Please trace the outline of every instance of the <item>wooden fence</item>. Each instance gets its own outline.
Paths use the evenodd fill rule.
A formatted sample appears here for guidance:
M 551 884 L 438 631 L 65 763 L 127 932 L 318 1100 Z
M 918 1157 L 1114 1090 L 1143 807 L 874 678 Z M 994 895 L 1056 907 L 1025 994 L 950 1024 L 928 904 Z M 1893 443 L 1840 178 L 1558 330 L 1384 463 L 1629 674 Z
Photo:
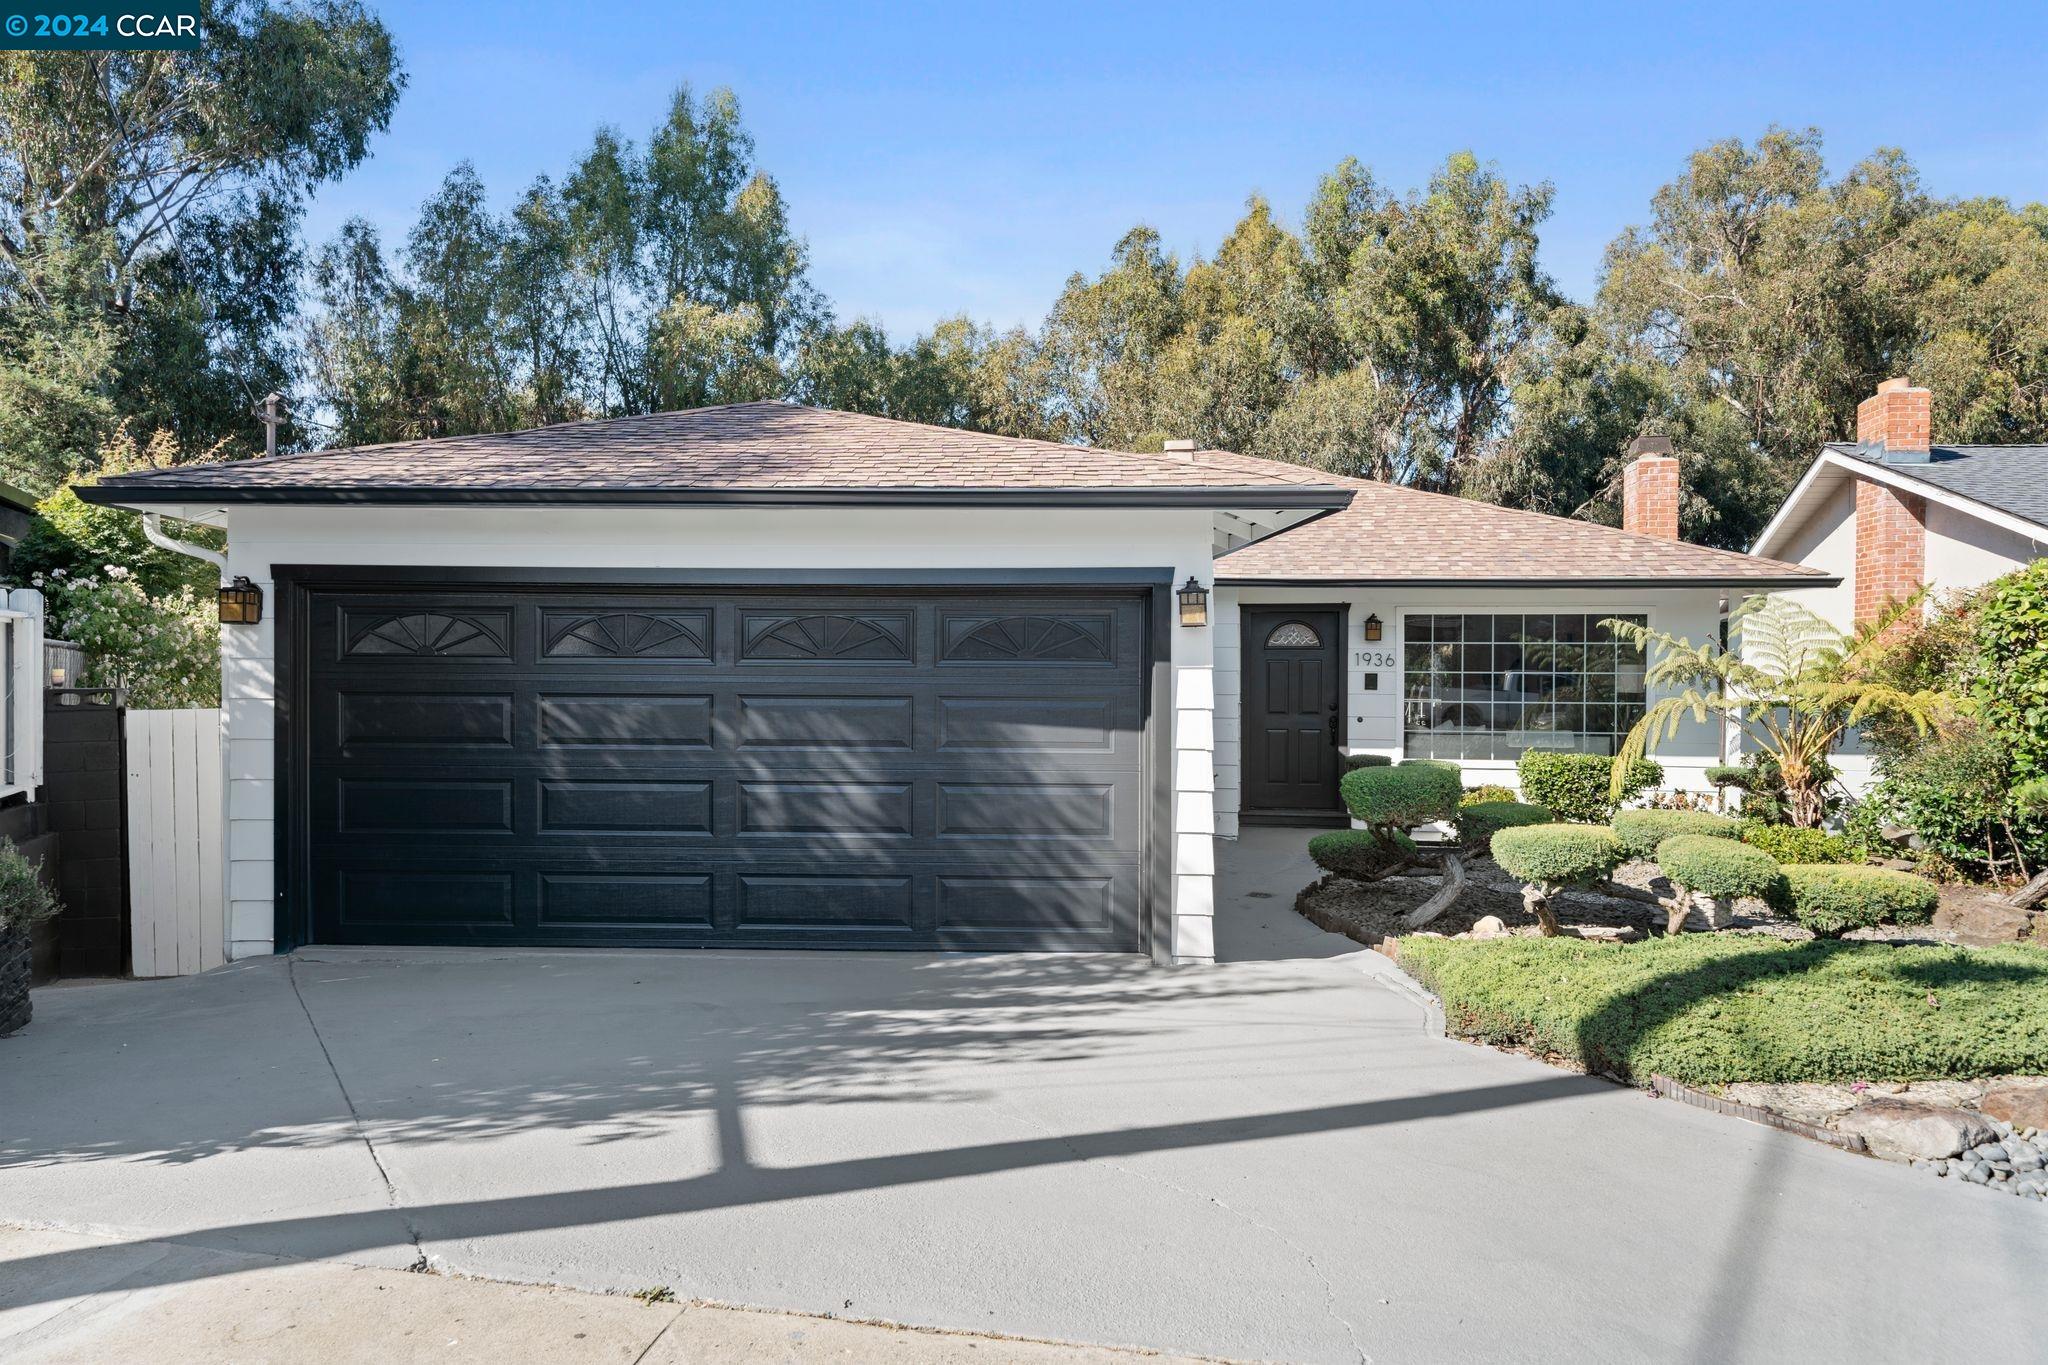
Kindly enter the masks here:
M 224 828 L 221 714 L 216 708 L 173 710 L 131 710 L 126 713 L 126 785 L 133 976 L 140 977 L 187 975 L 221 965 L 225 960 Z

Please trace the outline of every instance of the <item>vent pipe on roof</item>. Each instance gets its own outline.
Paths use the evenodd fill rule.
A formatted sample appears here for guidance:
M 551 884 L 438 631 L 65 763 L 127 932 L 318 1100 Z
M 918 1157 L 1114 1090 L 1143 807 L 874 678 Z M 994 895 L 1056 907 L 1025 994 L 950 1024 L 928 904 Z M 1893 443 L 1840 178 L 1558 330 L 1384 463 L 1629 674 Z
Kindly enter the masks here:
M 283 394 L 273 391 L 266 394 L 259 404 L 251 410 L 265 428 L 265 457 L 273 457 L 276 453 L 278 427 L 284 419 L 282 410 Z

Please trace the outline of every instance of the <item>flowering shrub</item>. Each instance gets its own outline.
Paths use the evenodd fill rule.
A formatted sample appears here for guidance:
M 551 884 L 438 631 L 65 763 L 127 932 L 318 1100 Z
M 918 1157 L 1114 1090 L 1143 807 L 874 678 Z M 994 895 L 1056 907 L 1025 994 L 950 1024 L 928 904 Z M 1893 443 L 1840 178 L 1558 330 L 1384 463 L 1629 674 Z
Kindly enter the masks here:
M 219 627 L 215 602 L 196 594 L 188 584 L 153 598 L 126 567 L 106 565 L 99 574 L 76 575 L 60 568 L 30 581 L 46 595 L 52 633 L 80 644 L 86 656 L 85 686 L 119 686 L 127 690 L 129 705 L 139 709 L 219 706 L 220 686 Z

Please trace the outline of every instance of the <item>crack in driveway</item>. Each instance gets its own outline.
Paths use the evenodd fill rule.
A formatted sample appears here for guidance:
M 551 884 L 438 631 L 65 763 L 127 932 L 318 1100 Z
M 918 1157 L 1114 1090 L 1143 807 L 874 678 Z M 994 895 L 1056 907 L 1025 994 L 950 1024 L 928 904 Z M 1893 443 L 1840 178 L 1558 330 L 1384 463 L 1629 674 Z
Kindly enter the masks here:
M 361 1116 L 305 998 L 296 977 L 296 963 L 290 955 L 285 955 L 286 974 L 294 995 L 349 1115 L 352 1128 L 364 1147 L 385 1191 L 387 1204 L 401 1219 L 410 1242 L 419 1257 L 409 1269 L 426 1270 L 430 1263 L 420 1233 L 391 1176 Z

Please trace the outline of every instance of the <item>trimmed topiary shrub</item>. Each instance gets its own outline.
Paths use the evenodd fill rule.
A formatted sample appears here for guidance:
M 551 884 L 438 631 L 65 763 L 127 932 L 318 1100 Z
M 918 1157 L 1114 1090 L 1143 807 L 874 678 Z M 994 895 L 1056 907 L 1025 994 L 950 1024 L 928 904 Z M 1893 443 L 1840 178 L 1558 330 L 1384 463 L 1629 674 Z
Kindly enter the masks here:
M 1483 784 L 1477 787 L 1467 788 L 1461 798 L 1461 806 L 1469 806 L 1481 804 L 1503 802 L 1518 802 L 1518 796 L 1514 788 L 1496 784 Z
M 1727 789 L 1748 790 L 1752 783 L 1754 775 L 1751 769 L 1739 766 L 1725 765 L 1708 766 L 1704 773 L 1706 781 L 1718 788 Z
M 1874 867 L 1823 864 L 1785 867 L 1790 911 L 1800 924 L 1821 938 L 1838 938 L 1850 930 L 1887 923 L 1918 924 L 1929 922 L 1938 904 L 1938 890 L 1932 883 L 1909 873 Z
M 1456 766 L 1418 759 L 1390 767 L 1361 768 L 1343 775 L 1339 788 L 1349 813 L 1367 827 L 1385 827 L 1402 831 L 1454 816 L 1462 794 L 1461 776 Z
M 1823 830 L 1768 823 L 1760 820 L 1743 820 L 1740 835 L 1744 842 L 1762 850 L 1782 864 L 1844 864 L 1861 862 L 1857 852 L 1845 838 Z
M 1362 768 L 1392 766 L 1393 760 L 1388 755 L 1377 753 L 1358 753 L 1345 755 L 1344 766 L 1347 772 Z
M 1469 803 L 1461 807 L 1453 823 L 1460 843 L 1476 854 L 1484 855 L 1488 852 L 1493 836 L 1502 829 L 1551 823 L 1555 820 L 1553 813 L 1543 806 L 1507 800 Z
M 1511 875 L 1524 883 L 1524 902 L 1547 937 L 1558 935 L 1559 927 L 1549 903 L 1552 896 L 1566 887 L 1591 885 L 1605 879 L 1623 859 L 1621 844 L 1611 829 L 1593 825 L 1552 823 L 1503 828 L 1492 837 L 1491 852 L 1495 862 Z
M 1315 835 L 1309 842 L 1308 849 L 1311 859 L 1326 872 L 1358 880 L 1376 880 L 1397 869 L 1418 853 L 1417 845 L 1404 833 L 1394 832 L 1389 842 L 1383 842 L 1369 831 L 1348 829 Z
M 1734 841 L 1740 837 L 1741 827 L 1736 819 L 1706 812 L 1644 809 L 1616 812 L 1611 825 L 1629 858 L 1651 859 L 1665 840 L 1677 835 L 1694 835 Z
M 1678 834 L 1664 840 L 1655 851 L 1655 861 L 1677 890 L 1668 904 L 1667 933 L 1680 934 L 1692 901 L 1701 900 L 1710 927 L 1720 928 L 1734 899 L 1745 897 L 1758 898 L 1775 906 L 1785 904 L 1785 880 L 1779 865 L 1767 853 L 1730 838 L 1696 834 Z
M 1612 756 L 1532 750 L 1524 752 L 1516 765 L 1519 784 L 1524 800 L 1549 807 L 1565 822 L 1604 823 L 1617 807 L 1609 794 L 1614 762 Z M 1629 767 L 1621 798 L 1623 802 L 1664 782 L 1662 766 L 1650 760 L 1639 760 Z
M 28 861 L 10 841 L 0 837 L 0 1037 L 11 1033 L 29 1023 L 33 1009 L 28 986 L 32 965 L 31 925 L 59 913 L 61 906 L 41 880 L 37 865 Z

